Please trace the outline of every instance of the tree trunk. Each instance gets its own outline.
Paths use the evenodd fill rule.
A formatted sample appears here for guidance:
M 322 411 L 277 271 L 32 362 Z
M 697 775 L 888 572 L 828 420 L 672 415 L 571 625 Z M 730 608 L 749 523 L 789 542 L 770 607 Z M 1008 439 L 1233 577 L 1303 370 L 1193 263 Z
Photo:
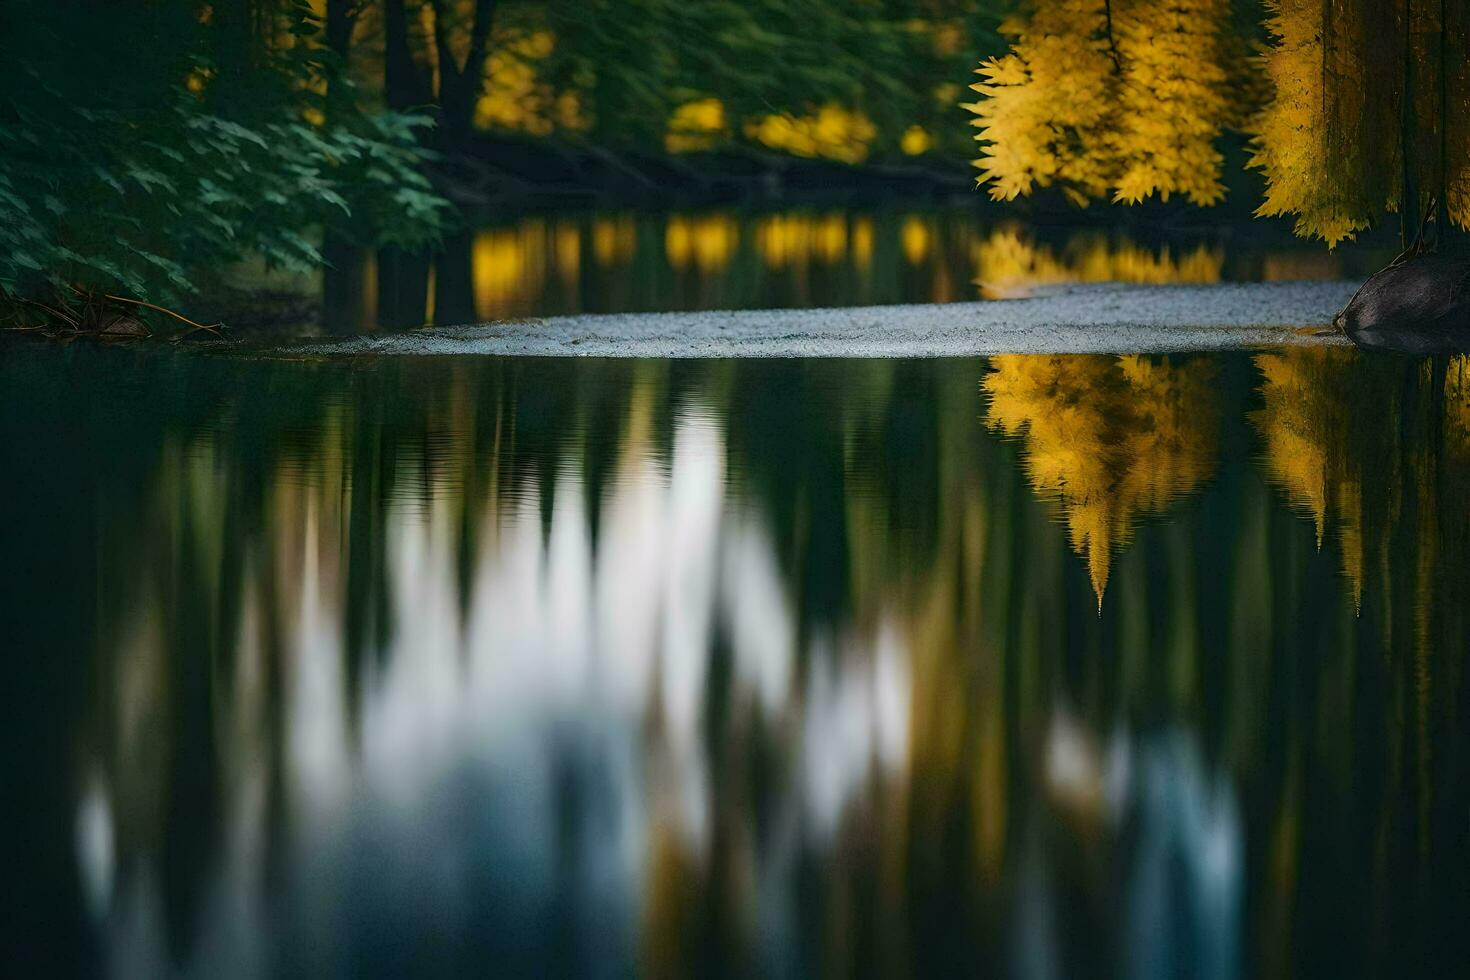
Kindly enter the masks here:
M 467 230 L 446 237 L 436 256 L 434 319 L 435 325 L 448 325 L 472 323 L 478 319 L 475 306 L 473 264 L 473 234 Z
M 484 85 L 489 39 L 497 5 L 495 0 L 475 0 L 468 50 L 462 67 L 456 60 L 449 34 L 446 0 L 432 0 L 435 42 L 439 68 L 440 85 L 438 93 L 441 141 L 448 150 L 462 147 L 472 130 L 475 109 Z
M 326 0 L 324 40 L 327 47 L 334 55 L 334 62 L 327 71 L 326 114 L 329 119 L 342 114 L 342 109 L 348 106 L 346 78 L 350 56 L 351 39 L 361 7 L 361 0 Z
M 432 101 L 428 83 L 421 69 L 414 59 L 409 41 L 408 16 L 405 0 L 384 0 L 385 38 L 384 67 L 384 99 L 389 108 L 400 110 L 426 106 Z
M 350 52 L 350 42 L 360 8 L 357 0 L 326 0 L 324 33 L 326 46 L 338 57 L 338 70 L 345 70 Z
M 1419 73 L 1415 61 L 1413 0 L 1404 0 L 1402 7 L 1404 41 L 1401 86 L 1401 114 L 1400 145 L 1402 157 L 1402 180 L 1400 209 L 1401 245 L 1406 251 L 1415 243 L 1421 220 L 1421 192 L 1419 173 L 1417 118 L 1415 100 Z

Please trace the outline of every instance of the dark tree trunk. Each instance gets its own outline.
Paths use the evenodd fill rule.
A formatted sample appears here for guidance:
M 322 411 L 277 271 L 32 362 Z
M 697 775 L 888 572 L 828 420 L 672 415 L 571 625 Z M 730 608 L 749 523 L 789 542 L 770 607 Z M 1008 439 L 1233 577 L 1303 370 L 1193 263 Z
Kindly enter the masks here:
M 361 310 L 363 290 L 363 258 L 350 233 L 350 218 L 344 216 L 325 228 L 322 252 L 325 263 L 323 271 L 322 320 L 327 332 L 335 334 L 350 333 L 365 326 Z M 346 77 L 351 50 L 351 38 L 363 0 L 327 0 L 325 15 L 325 43 L 335 57 L 335 63 L 327 76 L 326 111 L 329 120 L 338 120 L 351 110 L 351 97 L 347 90 Z
M 434 32 L 440 79 L 439 103 L 440 115 L 440 137 L 444 146 L 451 149 L 463 146 L 472 129 L 475 108 L 483 88 L 489 40 L 497 5 L 495 0 L 475 0 L 468 50 L 462 66 L 456 60 L 450 39 L 446 14 L 447 0 L 432 0 L 434 15 Z
M 372 326 L 367 320 L 364 304 L 366 285 L 366 252 L 336 234 L 329 233 L 324 242 L 322 251 L 327 264 L 323 271 L 322 310 L 322 324 L 327 333 L 335 335 L 351 334 Z
M 384 55 L 384 97 L 389 108 L 400 110 L 426 106 L 432 101 L 429 85 L 422 70 L 414 59 L 409 41 L 408 16 L 405 0 L 385 0 L 384 7 L 385 50 Z
M 324 30 L 326 46 L 338 57 L 338 70 L 345 70 L 350 51 L 351 38 L 360 8 L 359 0 L 327 0 Z
M 404 329 L 423 325 L 427 308 L 430 259 L 426 254 L 409 252 L 396 247 L 385 247 L 378 250 L 377 261 L 378 291 L 378 320 L 380 326 L 390 329 Z
M 1462 6 L 1452 12 L 1450 0 L 1439 0 L 1440 29 L 1438 41 L 1439 99 L 1439 216 L 1437 222 L 1438 243 L 1442 246 L 1463 246 L 1467 238 L 1466 231 L 1455 223 L 1450 192 L 1456 168 L 1470 168 L 1470 159 L 1456 159 L 1451 142 L 1451 127 L 1464 126 L 1464 121 L 1453 116 L 1455 106 L 1464 104 L 1470 96 L 1463 81 L 1468 77 L 1463 62 L 1470 53 L 1466 46 L 1470 16 Z M 1456 56 L 1462 60 L 1458 63 L 1453 60 Z
M 1403 47 L 1400 135 L 1402 177 L 1400 211 L 1401 245 L 1406 251 L 1415 243 L 1421 220 L 1421 188 L 1418 177 L 1418 123 L 1415 103 L 1418 77 L 1415 55 L 1413 0 L 1403 0 Z
M 475 308 L 472 254 L 472 234 L 467 231 L 447 236 L 436 256 L 434 319 L 435 325 L 455 325 L 477 322 L 477 313 Z

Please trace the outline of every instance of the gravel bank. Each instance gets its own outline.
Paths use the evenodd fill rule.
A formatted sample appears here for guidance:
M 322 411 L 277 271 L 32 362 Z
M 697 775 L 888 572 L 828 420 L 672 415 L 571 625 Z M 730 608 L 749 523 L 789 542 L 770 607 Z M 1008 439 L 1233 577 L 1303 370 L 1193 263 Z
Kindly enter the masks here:
M 1029 298 L 990 302 L 827 309 L 572 316 L 419 330 L 403 333 L 295 343 L 276 353 L 328 356 L 369 354 L 422 356 L 460 355 L 696 357 L 910 357 L 1018 353 L 1134 353 L 1209 350 L 1263 346 L 1348 344 L 1344 337 L 1319 333 L 1352 295 L 1355 283 L 1309 282 L 1185 286 L 1075 285 Z

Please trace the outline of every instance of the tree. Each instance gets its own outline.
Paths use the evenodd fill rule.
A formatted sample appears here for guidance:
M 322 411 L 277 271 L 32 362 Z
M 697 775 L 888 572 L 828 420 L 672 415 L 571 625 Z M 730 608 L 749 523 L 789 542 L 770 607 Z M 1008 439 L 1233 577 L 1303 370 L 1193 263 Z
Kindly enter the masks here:
M 1240 21 L 1229 0 L 1059 0 L 1039 3 L 1005 26 L 1014 39 L 1009 53 L 981 63 L 980 99 L 971 106 L 982 146 L 980 177 L 995 198 L 1008 200 L 1054 184 L 1081 205 L 1110 191 L 1114 200 L 1133 204 L 1151 195 L 1181 194 L 1198 205 L 1221 198 L 1219 136 L 1243 123 L 1253 136 L 1252 165 L 1267 179 L 1261 215 L 1295 215 L 1297 234 L 1336 243 L 1396 212 L 1405 246 L 1418 239 L 1430 217 L 1439 238 L 1470 227 L 1470 5 L 1450 0 L 1267 0 L 1267 45 L 1252 69 L 1271 90 L 1257 112 L 1231 29 Z
M 0 63 L 0 295 L 8 308 L 24 297 L 31 312 L 76 327 L 85 316 L 70 304 L 106 295 L 113 302 L 181 302 L 213 271 L 251 254 L 296 271 L 313 269 L 323 260 L 317 242 L 320 228 L 347 222 L 362 237 L 420 244 L 436 235 L 446 206 L 423 177 L 417 135 L 425 120 L 405 114 L 361 111 L 346 97 L 327 119 L 325 96 L 336 76 L 336 64 L 315 41 L 324 24 L 306 0 L 264 0 L 212 7 L 190 0 L 92 6 L 83 18 L 68 5 L 3 9 L 5 48 Z
M 996 200 L 1009 200 L 1055 184 L 1078 205 L 1109 194 L 1117 201 L 1135 203 L 1153 195 L 1182 194 L 1196 204 L 1214 204 L 1224 193 L 1219 178 L 1222 159 L 1213 142 L 1237 109 L 1229 91 L 1231 47 L 1223 40 L 1230 24 L 1227 0 L 1058 0 L 1034 5 L 1029 12 L 1002 25 L 1015 39 L 1008 53 L 981 63 L 983 81 L 972 86 L 982 98 L 968 107 L 975 115 L 981 144 L 980 177 Z

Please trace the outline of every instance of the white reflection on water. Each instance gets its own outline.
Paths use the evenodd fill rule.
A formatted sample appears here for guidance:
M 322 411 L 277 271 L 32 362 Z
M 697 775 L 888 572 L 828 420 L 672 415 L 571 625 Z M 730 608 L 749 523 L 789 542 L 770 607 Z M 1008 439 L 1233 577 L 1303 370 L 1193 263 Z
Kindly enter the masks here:
M 887 615 L 872 629 L 817 630 L 805 668 L 798 666 L 796 627 L 769 532 L 756 509 L 727 492 L 725 439 L 713 414 L 689 404 L 677 417 L 667 469 L 632 435 L 604 497 L 595 553 L 582 478 L 570 457 L 558 471 L 548 531 L 543 531 L 534 485 L 484 504 L 447 493 L 387 504 L 385 543 L 392 625 L 385 647 L 366 658 L 358 703 L 349 698 L 343 618 L 344 504 L 330 478 L 282 482 L 275 491 L 273 565 L 245 584 L 234 679 L 217 693 L 216 750 L 223 811 L 217 861 L 190 871 L 204 879 L 186 968 L 257 970 L 287 941 L 312 969 L 351 969 L 333 957 L 372 930 L 408 935 L 480 928 L 515 936 L 558 908 L 582 922 L 584 953 L 629 962 L 647 909 L 655 840 L 670 834 L 695 867 L 708 859 L 716 812 L 732 790 L 716 786 L 706 725 L 713 643 L 720 628 L 728 634 L 730 702 L 770 729 L 790 756 L 771 834 L 738 850 L 759 908 L 764 945 L 790 931 L 800 849 L 832 847 L 853 801 L 902 776 L 907 754 L 909 659 L 903 628 Z M 122 974 L 151 974 L 169 960 L 170 935 L 159 884 L 164 781 L 146 772 L 116 766 L 81 803 L 79 856 L 95 888 L 112 966 Z M 157 596 L 121 635 L 117 713 L 139 756 L 161 755 L 171 703 L 157 626 L 166 597 Z M 457 506 L 485 507 L 468 611 L 459 610 L 456 566 Z M 272 723 L 267 665 L 278 657 L 284 715 Z M 116 835 L 121 853 L 115 882 L 101 844 Z M 270 618 L 284 620 L 282 650 L 270 650 Z M 269 798 L 274 776 L 285 789 L 275 813 Z M 209 451 L 198 451 L 192 465 L 211 467 Z

